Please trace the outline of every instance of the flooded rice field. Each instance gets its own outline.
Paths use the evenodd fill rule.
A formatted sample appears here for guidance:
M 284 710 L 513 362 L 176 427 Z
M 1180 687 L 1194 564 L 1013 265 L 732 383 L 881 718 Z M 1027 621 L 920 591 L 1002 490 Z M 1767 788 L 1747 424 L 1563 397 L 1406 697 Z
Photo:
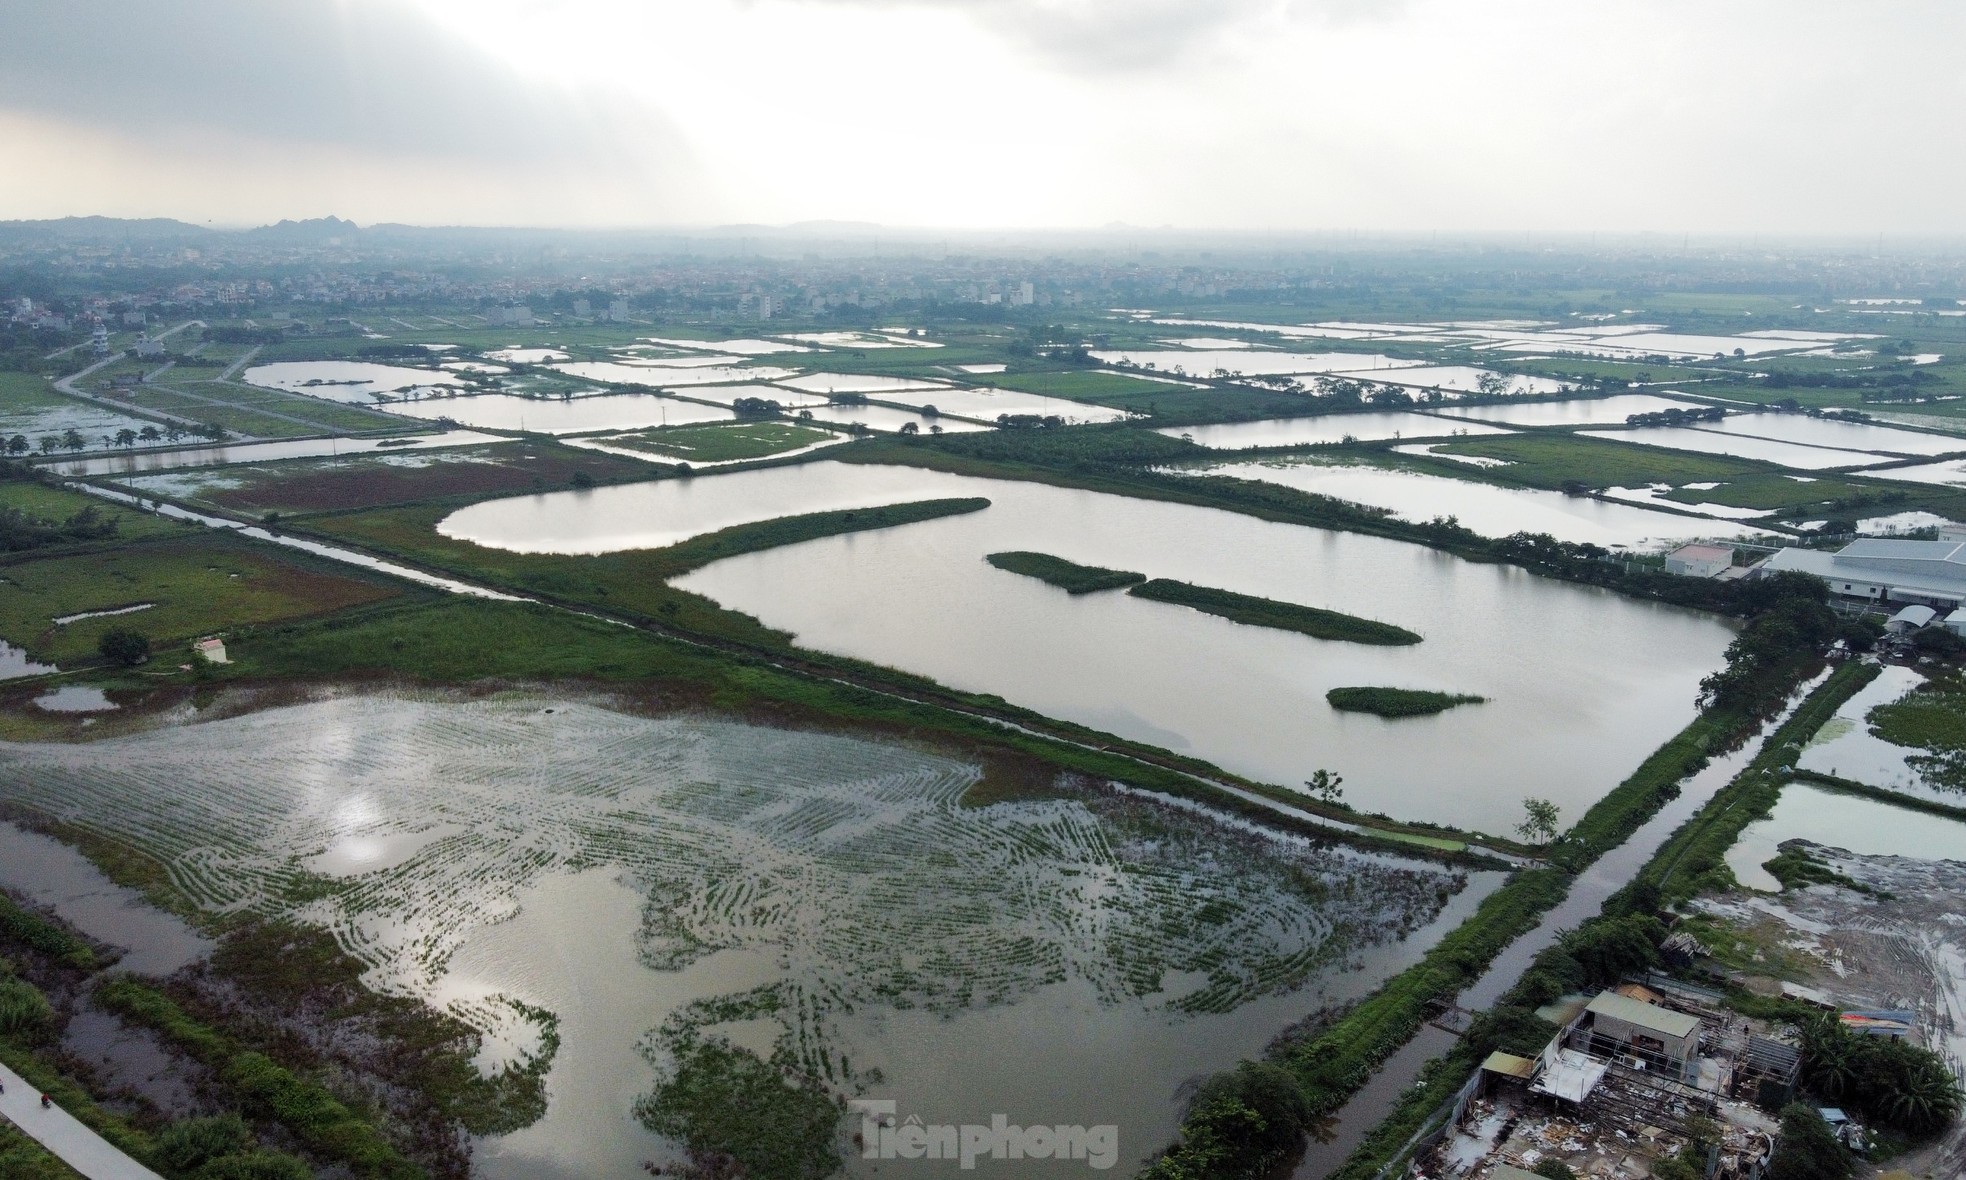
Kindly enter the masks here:
M 647 343 L 670 348 L 701 352 L 729 353 L 743 355 L 808 352 L 813 350 L 802 345 L 785 341 L 756 338 L 741 338 L 721 340 L 701 340 L 682 338 L 644 337 Z
M 618 393 L 567 398 L 527 397 L 510 394 L 488 394 L 400 403 L 389 408 L 393 412 L 434 421 L 444 419 L 472 428 L 562 434 L 732 420 L 730 410 L 646 393 Z
M 1134 1162 L 1167 1141 L 1184 1082 L 1253 1054 L 1284 1024 L 1376 986 L 1469 913 L 1500 876 L 1310 845 L 1095 786 L 980 806 L 963 803 L 981 776 L 975 767 L 901 746 L 694 718 L 643 718 L 589 703 L 515 696 L 479 701 L 354 695 L 75 745 L 0 744 L 0 796 L 129 842 L 158 858 L 179 888 L 207 910 L 287 916 L 323 926 L 367 965 L 370 986 L 439 1003 L 486 1034 L 479 1065 L 492 1070 L 542 1051 L 550 1020 L 560 1042 L 547 1074 L 548 1113 L 532 1128 L 479 1143 L 477 1172 L 492 1177 L 627 1175 L 678 1153 L 633 1122 L 632 1107 L 668 1071 L 677 1034 L 703 1031 L 817 1077 L 842 1096 L 896 1097 L 931 1121 L 1116 1122 L 1124 1158 Z M 62 876 L 12 853 L 12 829 L 0 830 L 0 881 L 25 872 L 58 893 Z M 173 937 L 100 934 L 125 946 Z
M 263 462 L 286 459 L 393 453 L 399 451 L 479 445 L 504 441 L 501 437 L 462 429 L 437 433 L 387 438 L 330 438 L 203 447 L 102 456 L 48 465 L 48 469 L 60 475 L 75 477 L 125 475 L 184 468 Z
M 1629 415 L 1699 407 L 1700 403 L 1650 395 L 1629 394 L 1600 398 L 1581 398 L 1502 405 L 1490 405 L 1444 408 L 1437 411 L 1440 415 L 1510 426 L 1533 427 L 1558 427 L 1596 425 L 1623 425 Z
M 88 446 L 95 447 L 103 435 L 112 435 L 123 429 L 137 430 L 158 425 L 155 421 L 125 415 L 93 404 L 49 395 L 47 401 L 0 402 L 0 438 L 23 434 L 37 450 L 42 436 L 61 436 L 72 429 L 81 434 Z
M 919 433 L 946 432 L 969 432 L 995 428 L 980 423 L 882 406 L 838 405 L 806 406 L 787 413 L 796 419 L 808 417 L 819 422 L 843 426 L 858 424 L 880 431 L 899 431 L 911 423 Z
M 1255 375 L 1291 375 L 1343 373 L 1353 376 L 1383 370 L 1419 366 L 1424 362 L 1398 359 L 1380 354 L 1345 352 L 1303 353 L 1237 349 L 1209 351 L 1159 350 L 1095 351 L 1090 355 L 1104 363 L 1173 373 L 1206 377 L 1219 370 Z
M 1499 427 L 1411 412 L 1364 412 L 1210 425 L 1160 428 L 1157 432 L 1172 437 L 1191 438 L 1196 444 L 1219 450 L 1296 446 L 1403 438 L 1440 438 L 1511 433 Z
M 1420 389 L 1437 389 L 1452 394 L 1464 394 L 1480 391 L 1482 380 L 1504 375 L 1471 366 L 1444 366 L 1422 365 L 1415 367 L 1401 367 L 1388 372 L 1368 370 L 1343 374 L 1352 377 L 1368 377 L 1377 381 Z M 1561 393 L 1567 388 L 1566 383 L 1550 378 L 1516 374 L 1507 375 L 1500 392 L 1514 396 L 1534 396 Z
M 1585 430 L 1580 435 L 1641 445 L 1759 460 L 1799 470 L 1813 470 L 1865 466 L 1890 461 L 1888 455 L 1833 449 L 1683 427 L 1653 427 L 1622 430 Z
M 954 390 L 947 382 L 921 378 L 831 373 L 814 373 L 776 381 L 785 388 L 823 395 L 835 393 L 863 393 L 871 395 L 883 395 L 893 392 L 931 390 Z
M 1768 412 L 1730 414 L 1718 423 L 1702 424 L 1698 429 L 1708 432 L 1762 438 L 1808 446 L 1911 457 L 1966 453 L 1966 437 L 1929 433 L 1880 425 L 1815 418 L 1800 414 Z
M 697 400 L 715 402 L 729 407 L 741 398 L 752 398 L 777 402 L 785 408 L 804 408 L 831 405 L 828 395 L 778 385 L 777 384 L 746 384 L 691 387 L 688 396 Z
M 1639 550 L 1657 549 L 1697 539 L 1742 537 L 1755 533 L 1750 527 L 1650 510 L 1587 496 L 1569 496 L 1558 492 L 1503 487 L 1421 473 L 1354 464 L 1330 464 L 1307 460 L 1271 460 L 1189 469 L 1189 473 L 1257 480 L 1391 510 L 1401 518 L 1418 524 L 1447 516 L 1483 536 L 1500 537 L 1519 532 L 1546 533 L 1560 540 Z
M 1697 680 L 1719 666 L 1732 633 L 1714 618 L 1535 577 L 1512 567 L 1472 564 L 1413 544 L 1263 521 L 1218 510 L 904 468 L 824 461 L 693 479 L 510 498 L 466 507 L 439 523 L 444 536 L 525 552 L 596 553 L 663 545 L 729 525 L 798 513 L 940 497 L 988 497 L 993 506 L 975 514 L 817 541 L 718 562 L 675 583 L 797 634 L 802 644 L 924 674 L 963 690 L 996 693 L 1018 705 L 1203 758 L 1250 777 L 1295 786 L 1323 767 L 1345 775 L 1349 801 L 1362 809 L 1501 832 L 1517 821 L 1523 795 L 1549 797 L 1575 816 L 1692 717 Z M 986 565 L 985 553 L 1019 549 L 1356 614 L 1417 630 L 1426 640 L 1411 647 L 1372 647 L 1247 626 L 1118 593 L 1078 597 Z M 1487 696 L 1490 702 L 1427 718 L 1392 721 L 1330 709 L 1325 691 L 1358 684 L 1422 688 Z
M 1852 781 L 1952 807 L 1966 805 L 1966 797 L 1927 776 L 1921 765 L 1934 755 L 1934 750 L 1898 745 L 1874 733 L 1868 718 L 1873 710 L 1905 699 L 1925 683 L 1925 677 L 1915 669 L 1886 664 L 1875 679 L 1846 702 L 1818 732 L 1796 761 L 1796 768 Z
M 365 405 L 402 398 L 412 391 L 463 387 L 467 384 L 453 372 L 371 362 L 329 360 L 277 362 L 253 366 L 245 370 L 242 378 L 250 384 L 347 403 Z
M 1034 415 L 1059 417 L 1070 423 L 1118 422 L 1131 416 L 1124 410 L 1011 390 L 954 387 L 931 390 L 882 392 L 873 395 L 883 400 L 920 408 L 932 406 L 940 412 L 993 422 L 1001 415 Z
M 1879 800 L 1837 791 L 1798 781 L 1784 787 L 1779 801 L 1769 817 L 1748 826 L 1725 859 L 1731 871 L 1745 887 L 1766 892 L 1779 892 L 1781 883 L 1761 866 L 1775 857 L 1782 843 L 1796 838 L 1858 854 L 1960 862 L 1966 866 L 1966 822 L 1904 809 Z
M 739 367 L 721 364 L 688 365 L 680 358 L 666 359 L 658 364 L 638 364 L 616 361 L 591 361 L 554 364 L 553 369 L 567 375 L 597 382 L 659 388 L 769 381 L 795 376 L 795 371 L 761 366 Z

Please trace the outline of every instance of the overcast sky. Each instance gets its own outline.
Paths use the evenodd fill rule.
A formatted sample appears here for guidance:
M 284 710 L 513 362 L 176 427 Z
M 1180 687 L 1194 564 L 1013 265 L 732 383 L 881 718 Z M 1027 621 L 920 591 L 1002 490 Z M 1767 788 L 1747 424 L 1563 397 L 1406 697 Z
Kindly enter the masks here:
M 1093 227 L 1116 221 L 1183 228 L 1956 234 L 1966 232 L 1966 4 L 1953 0 L 5 0 L 0 18 L 0 218 L 99 213 L 235 224 L 324 215 L 430 224 L 683 225 L 845 219 L 916 227 Z

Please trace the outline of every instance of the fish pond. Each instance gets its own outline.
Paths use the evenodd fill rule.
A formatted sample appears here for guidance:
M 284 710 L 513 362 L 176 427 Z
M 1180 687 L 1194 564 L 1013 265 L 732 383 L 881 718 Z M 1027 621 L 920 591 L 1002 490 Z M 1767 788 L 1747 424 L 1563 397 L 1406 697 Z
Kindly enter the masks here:
M 461 509 L 438 524 L 443 535 L 487 546 L 536 553 L 588 554 L 669 545 L 698 533 L 778 516 L 944 497 L 987 497 L 992 507 L 959 517 L 811 542 L 714 563 L 675 583 L 796 634 L 801 644 L 931 676 L 952 687 L 997 694 L 1018 705 L 1195 756 L 1257 779 L 1294 786 L 1322 767 L 1345 775 L 1347 800 L 1360 809 L 1499 832 L 1517 822 L 1525 794 L 1553 799 L 1572 817 L 1625 777 L 1658 744 L 1692 718 L 1699 679 L 1719 666 L 1732 632 L 1716 618 L 1542 578 L 1512 567 L 1471 563 L 1413 544 L 1253 519 L 1220 510 L 900 467 L 815 461 L 795 466 L 491 501 Z M 1373 619 L 1420 633 L 1423 643 L 1392 647 L 1315 639 L 1117 593 L 1071 596 L 1035 580 L 991 568 L 986 554 L 1022 550 Z M 1390 720 L 1332 710 L 1324 694 L 1342 686 L 1383 686 L 1482 695 L 1488 702 L 1430 717 Z
M 1189 469 L 1195 475 L 1217 475 L 1275 483 L 1305 491 L 1392 510 L 1398 517 L 1418 523 L 1448 516 L 1483 536 L 1502 537 L 1518 532 L 1545 533 L 1560 540 L 1620 548 L 1653 549 L 1697 539 L 1748 536 L 1755 531 L 1744 526 L 1647 509 L 1588 496 L 1572 496 L 1552 491 L 1504 487 L 1415 472 L 1361 465 L 1282 459 Z

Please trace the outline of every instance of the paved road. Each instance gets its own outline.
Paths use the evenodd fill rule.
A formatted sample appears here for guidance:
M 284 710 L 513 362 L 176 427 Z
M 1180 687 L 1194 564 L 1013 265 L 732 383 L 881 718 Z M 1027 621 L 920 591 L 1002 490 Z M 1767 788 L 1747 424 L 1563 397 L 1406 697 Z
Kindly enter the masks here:
M 57 1105 L 42 1110 L 39 1092 L 5 1067 L 0 1065 L 0 1085 L 5 1085 L 0 1097 L 0 1114 L 90 1180 L 163 1180 L 159 1176 L 122 1153 Z

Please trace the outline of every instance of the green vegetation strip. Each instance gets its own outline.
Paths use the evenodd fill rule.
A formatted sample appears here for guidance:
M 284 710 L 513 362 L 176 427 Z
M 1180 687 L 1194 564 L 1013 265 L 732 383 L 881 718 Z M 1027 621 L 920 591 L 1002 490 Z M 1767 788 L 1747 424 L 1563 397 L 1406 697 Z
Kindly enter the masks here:
M 1333 611 L 1236 593 L 1167 579 L 1154 579 L 1129 589 L 1129 595 L 1187 607 L 1243 624 L 1296 632 L 1316 638 L 1379 645 L 1407 645 L 1421 643 L 1422 636 L 1393 625 Z
M 1487 698 L 1475 695 L 1383 687 L 1340 687 L 1328 691 L 1326 697 L 1331 707 L 1342 711 L 1365 712 L 1388 718 L 1395 718 L 1436 714 L 1461 705 L 1485 703 Z
M 1829 790 L 1866 797 L 1909 810 L 1966 821 L 1966 806 L 1949 804 L 1884 788 L 1880 788 L 1851 779 L 1804 769 L 1794 769 L 1790 775 L 1794 780 L 1805 781 Z
M 104 1008 L 131 1022 L 151 1029 L 210 1068 L 251 1113 L 278 1121 L 311 1151 L 349 1167 L 356 1176 L 408 1180 L 426 1173 L 397 1152 L 369 1122 L 356 1114 L 316 1082 L 299 1077 L 260 1052 L 248 1050 L 224 1034 L 194 1019 L 162 992 L 127 976 L 100 982 L 94 996 Z
M 1079 595 L 1133 585 L 1147 580 L 1143 574 L 1082 565 L 1047 554 L 1025 551 L 1007 551 L 987 555 L 986 560 L 996 568 L 1038 579 L 1074 595 Z
M 1723 860 L 1747 825 L 1769 814 L 1792 775 L 1793 762 L 1811 736 L 1851 697 L 1879 674 L 1878 665 L 1852 662 L 1841 666 L 1766 740 L 1758 756 L 1664 843 L 1659 853 L 1639 874 L 1637 879 L 1657 889 L 1666 904 L 1687 900 L 1710 885 L 1734 884 Z
M 1636 962 L 1612 949 L 1621 941 L 1632 942 L 1632 928 L 1667 890 L 1680 893 L 1679 882 L 1705 874 L 1718 865 L 1743 828 L 1773 803 L 1783 779 L 1775 774 L 1849 697 L 1877 675 L 1875 666 L 1852 663 L 1838 668 L 1764 743 L 1760 754 L 1660 848 L 1629 885 L 1605 902 L 1601 916 L 1541 954 L 1503 1003 L 1448 1054 L 1427 1064 L 1420 1079 L 1329 1180 L 1370 1180 L 1407 1150 L 1491 1048 L 1510 1046 L 1496 1015 L 1510 1008 L 1531 1007 L 1583 984 L 1582 968 L 1567 960 L 1587 959 L 1597 975 L 1615 979 Z M 1676 790 L 1660 791 L 1704 763 L 1706 748 L 1728 735 L 1731 730 L 1704 715 L 1654 754 L 1628 782 L 1596 805 L 1563 841 L 1570 844 L 1588 831 L 1583 843 L 1561 851 L 1579 854 L 1593 846 L 1614 847 Z M 1556 1031 L 1531 1027 L 1514 1046 L 1520 1050 Z M 1657 799 L 1650 809 L 1632 806 L 1641 799 Z

